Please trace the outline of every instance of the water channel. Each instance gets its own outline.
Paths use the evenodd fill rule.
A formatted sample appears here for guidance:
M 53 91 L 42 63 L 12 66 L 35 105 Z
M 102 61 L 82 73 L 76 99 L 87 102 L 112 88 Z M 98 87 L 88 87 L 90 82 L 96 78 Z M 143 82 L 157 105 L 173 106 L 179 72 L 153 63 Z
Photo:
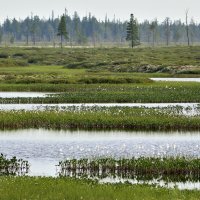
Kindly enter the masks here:
M 50 97 L 48 96 L 52 95 L 52 93 L 36 92 L 0 92 L 0 98 L 41 98 Z
M 200 132 L 185 133 L 171 132 L 173 133 L 155 132 L 121 132 L 113 131 L 107 132 L 101 131 L 103 132 L 71 131 L 61 131 L 38 129 L 40 130 L 31 129 L 27 130 L 5 131 L 0 131 L 0 152 L 10 157 L 15 156 L 29 161 L 31 165 L 30 175 L 37 176 L 56 176 L 56 166 L 58 162 L 66 159 L 81 158 L 108 157 L 119 158 L 124 157 L 122 158 L 142 157 L 140 156 L 149 157 L 182 156 L 200 158 Z
M 150 79 L 154 81 L 158 81 L 173 82 L 200 82 L 200 78 L 152 78 Z

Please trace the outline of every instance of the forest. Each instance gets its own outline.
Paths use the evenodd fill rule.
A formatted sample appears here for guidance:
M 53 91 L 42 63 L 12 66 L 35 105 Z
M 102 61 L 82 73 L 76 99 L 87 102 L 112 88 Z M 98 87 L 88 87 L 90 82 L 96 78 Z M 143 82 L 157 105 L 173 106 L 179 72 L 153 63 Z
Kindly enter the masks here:
M 113 19 L 109 19 L 106 15 L 104 20 L 98 20 L 95 16 L 90 13 L 86 16 L 81 18 L 76 11 L 71 17 L 66 13 L 65 13 L 68 36 L 68 40 L 65 41 L 66 45 L 73 46 L 123 46 L 127 45 L 126 37 L 127 31 L 127 25 L 129 18 L 129 14 L 127 14 L 127 21 L 122 21 L 114 16 Z M 3 46 L 8 46 L 13 44 L 30 45 L 48 45 L 55 46 L 59 44 L 58 29 L 60 20 L 60 16 L 55 17 L 53 10 L 51 16 L 47 19 L 38 17 L 37 15 L 32 15 L 22 20 L 12 19 L 6 18 L 0 26 L 0 44 Z M 145 46 L 176 45 L 180 45 L 187 44 L 189 36 L 190 44 L 198 44 L 200 41 L 200 24 L 197 23 L 191 18 L 184 22 L 180 20 L 172 20 L 167 16 L 163 22 L 158 22 L 157 18 L 152 20 L 153 21 L 146 20 L 140 23 L 138 21 L 139 36 L 140 44 Z M 187 35 L 187 29 L 188 30 L 188 37 Z M 136 20 L 137 16 L 135 16 Z

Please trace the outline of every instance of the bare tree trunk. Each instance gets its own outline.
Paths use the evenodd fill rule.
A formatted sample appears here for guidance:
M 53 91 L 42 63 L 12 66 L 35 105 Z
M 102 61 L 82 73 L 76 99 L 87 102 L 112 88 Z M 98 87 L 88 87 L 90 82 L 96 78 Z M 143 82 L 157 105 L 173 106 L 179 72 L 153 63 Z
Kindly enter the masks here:
M 27 32 L 26 37 L 26 44 L 28 47 L 29 43 L 29 34 Z
M 152 33 L 153 35 L 153 47 L 155 47 L 155 31 L 154 29 Z
M 63 48 L 63 35 L 61 33 L 61 38 L 60 36 L 61 42 L 61 48 Z
M 33 44 L 35 47 L 36 43 L 36 37 L 34 32 L 33 34 Z
M 169 22 L 170 24 L 169 19 L 168 17 L 166 20 L 166 45 L 169 46 L 170 36 L 170 27 Z
M 188 14 L 189 10 L 186 10 L 186 26 L 187 40 L 188 46 L 190 46 L 190 42 L 189 33 L 188 18 Z

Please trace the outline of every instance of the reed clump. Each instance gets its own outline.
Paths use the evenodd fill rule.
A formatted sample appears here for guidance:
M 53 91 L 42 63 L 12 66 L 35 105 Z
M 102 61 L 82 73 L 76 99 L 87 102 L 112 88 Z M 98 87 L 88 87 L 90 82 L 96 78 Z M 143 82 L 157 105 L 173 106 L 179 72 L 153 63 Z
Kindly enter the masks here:
M 190 175 L 192 174 L 200 176 L 200 159 L 191 159 L 183 157 L 158 158 L 144 157 L 138 157 L 140 158 L 122 159 L 105 158 L 91 159 L 76 159 L 61 161 L 59 164 L 61 171 L 82 171 L 87 173 L 88 171 L 92 173 L 94 172 L 98 173 L 109 172 L 114 173 L 123 172 L 132 173 L 136 175 L 139 174 L 155 174 L 166 175 L 164 174 L 173 175 L 179 175 L 177 174 Z
M 188 116 L 184 116 L 182 108 L 178 107 L 165 109 L 142 108 L 116 107 L 111 108 L 101 107 L 97 107 L 95 106 L 90 108 L 84 106 L 80 108 L 73 107 L 61 110 L 55 108 L 42 111 L 0 111 L 0 129 L 16 129 L 33 128 L 72 129 L 101 130 L 105 129 L 124 130 L 161 130 L 165 131 L 178 130 L 200 130 L 200 115 Z
M 9 159 L 5 156 L 2 154 L 0 154 L 0 176 L 11 175 L 23 175 L 27 174 L 29 169 L 29 165 L 28 161 L 26 161 L 22 159 L 17 159 L 15 156 L 10 159 Z

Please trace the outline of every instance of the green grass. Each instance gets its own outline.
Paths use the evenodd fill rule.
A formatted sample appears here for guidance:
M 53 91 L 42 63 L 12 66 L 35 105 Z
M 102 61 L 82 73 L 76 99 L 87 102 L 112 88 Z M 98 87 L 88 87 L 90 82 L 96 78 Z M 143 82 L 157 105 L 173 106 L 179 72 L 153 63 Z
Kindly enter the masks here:
M 0 177 L 0 199 L 5 200 L 26 200 L 32 199 L 37 200 L 82 200 L 122 200 L 136 200 L 140 199 L 147 200 L 155 200 L 159 199 L 166 200 L 179 200 L 177 199 L 186 200 L 198 200 L 200 195 L 200 191 L 189 191 L 187 190 L 181 191 L 177 189 L 171 189 L 157 188 L 145 185 L 116 184 L 106 184 L 100 185 L 94 182 L 85 180 L 80 180 L 61 178 L 42 178 L 20 177 L 15 178 L 11 177 Z
M 94 81 L 98 82 L 104 80 L 108 81 L 117 78 L 125 79 L 123 78 L 133 79 L 140 77 L 156 77 L 160 76 L 165 77 L 200 77 L 200 60 L 199 55 L 200 49 L 199 45 L 194 47 L 175 47 L 143 48 L 130 49 L 120 48 L 93 48 L 84 48 L 62 49 L 64 50 L 49 48 L 0 48 L 0 55 L 4 56 L 0 60 L 0 82 L 9 83 L 52 83 L 53 81 L 57 83 L 86 83 Z
M 104 67 L 108 68 L 112 67 L 116 68 L 120 66 L 123 67 L 131 66 L 133 67 L 149 65 L 153 65 L 155 66 L 160 65 L 176 66 L 195 65 L 200 65 L 199 56 L 200 47 L 196 46 L 192 47 L 179 46 L 177 47 L 169 47 L 147 48 L 125 49 L 127 48 L 84 48 L 62 49 L 64 50 L 49 48 L 0 48 L 0 54 L 7 55 L 8 57 L 4 59 L 8 62 L 13 63 L 22 61 L 26 63 L 32 64 L 45 65 L 65 65 L 72 68 L 81 68 Z
M 34 91 L 63 92 L 63 94 L 59 95 L 49 98 L 33 98 L 35 99 L 28 98 L 6 99 L 0 99 L 1 103 L 62 103 L 174 103 L 178 102 L 179 103 L 183 102 L 190 103 L 200 103 L 200 96 L 199 89 L 200 83 L 167 83 L 159 82 L 157 83 L 135 84 L 93 84 L 89 85 L 81 84 L 61 84 L 57 85 L 47 84 L 32 84 L 28 85 L 24 84 L 0 84 L 0 91 Z
M 181 116 L 182 109 L 178 107 L 171 109 L 156 109 L 134 108 L 99 108 L 95 107 L 93 108 L 89 108 L 78 110 L 73 108 L 68 111 L 28 111 L 0 111 L 0 129 L 12 129 L 35 128 L 42 128 L 65 129 L 101 129 L 99 130 L 107 129 L 130 130 L 196 130 L 200 130 L 200 116 L 194 116 L 193 117 L 187 116 Z

